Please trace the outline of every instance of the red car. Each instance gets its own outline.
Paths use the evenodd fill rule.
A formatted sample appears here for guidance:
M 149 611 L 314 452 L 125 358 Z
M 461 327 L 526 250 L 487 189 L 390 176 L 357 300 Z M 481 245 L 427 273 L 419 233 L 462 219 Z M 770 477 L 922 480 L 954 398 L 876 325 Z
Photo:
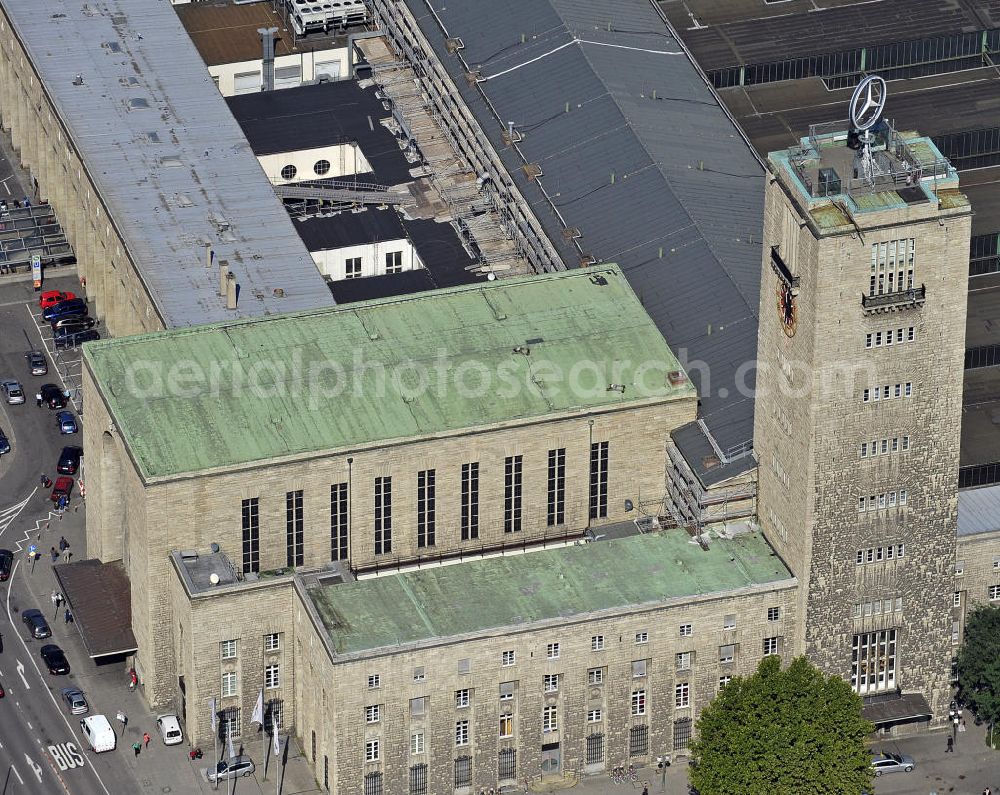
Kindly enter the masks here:
M 60 302 L 76 298 L 75 294 L 71 292 L 53 291 L 46 291 L 41 294 L 39 301 L 40 308 L 43 310 Z
M 57 502 L 61 496 L 66 496 L 67 503 L 73 488 L 74 482 L 73 478 L 67 476 L 63 476 L 57 478 L 50 496 L 51 501 Z

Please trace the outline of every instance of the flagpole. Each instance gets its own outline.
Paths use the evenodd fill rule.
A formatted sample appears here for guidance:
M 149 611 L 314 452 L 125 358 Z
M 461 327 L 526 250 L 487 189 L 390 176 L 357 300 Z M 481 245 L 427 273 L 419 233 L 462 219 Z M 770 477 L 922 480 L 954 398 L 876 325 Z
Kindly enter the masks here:
M 216 702 L 214 697 L 209 700 L 211 715 L 211 724 L 212 728 L 214 753 L 213 758 L 213 769 L 216 774 L 213 784 L 213 789 L 218 790 L 218 734 L 217 725 Z

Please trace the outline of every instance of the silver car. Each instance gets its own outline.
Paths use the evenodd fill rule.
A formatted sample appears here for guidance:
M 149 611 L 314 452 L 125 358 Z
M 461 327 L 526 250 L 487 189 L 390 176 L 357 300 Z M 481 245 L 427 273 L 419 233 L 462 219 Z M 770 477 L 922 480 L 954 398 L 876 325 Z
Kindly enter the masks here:
M 69 712 L 74 715 L 85 714 L 89 711 L 89 706 L 82 692 L 77 688 L 71 687 L 61 689 L 61 697 L 66 705 Z
M 5 380 L 0 384 L 0 388 L 3 392 L 7 403 L 11 405 L 23 404 L 25 400 L 23 389 L 20 383 L 14 380 Z
M 911 772 L 915 767 L 915 762 L 913 758 L 907 755 L 897 754 L 889 752 L 877 754 L 873 756 L 872 765 L 875 771 L 875 776 L 880 776 L 884 773 L 895 772 Z
M 206 776 L 210 782 L 233 779 L 242 776 L 246 777 L 252 775 L 255 771 L 255 767 L 251 758 L 245 755 L 233 757 L 227 760 L 219 761 L 215 769 L 205 769 Z

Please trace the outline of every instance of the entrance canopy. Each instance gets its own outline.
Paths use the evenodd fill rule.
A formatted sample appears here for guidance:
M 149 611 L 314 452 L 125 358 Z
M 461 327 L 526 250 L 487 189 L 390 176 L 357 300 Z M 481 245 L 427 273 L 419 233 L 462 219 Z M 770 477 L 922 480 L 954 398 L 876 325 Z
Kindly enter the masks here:
M 103 563 L 95 558 L 54 566 L 56 577 L 72 611 L 75 623 L 91 658 L 97 659 L 134 653 L 138 648 L 131 626 L 131 609 L 130 582 L 120 561 Z
M 924 696 L 918 693 L 894 695 L 890 697 L 878 696 L 866 700 L 862 711 L 863 717 L 879 727 L 896 724 L 927 720 L 932 717 L 932 712 Z

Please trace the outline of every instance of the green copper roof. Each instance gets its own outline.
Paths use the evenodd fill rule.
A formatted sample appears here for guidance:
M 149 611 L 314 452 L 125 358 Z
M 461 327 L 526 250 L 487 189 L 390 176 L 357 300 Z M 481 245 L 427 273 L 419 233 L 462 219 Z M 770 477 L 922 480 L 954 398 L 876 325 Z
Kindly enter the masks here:
M 497 557 L 308 590 L 336 651 L 343 654 L 488 630 L 497 630 L 548 619 L 566 619 L 594 612 L 728 591 L 744 587 L 791 579 L 791 574 L 760 534 L 743 534 L 730 540 L 714 539 L 706 552 L 681 529 L 670 530 L 506 557 Z
M 572 411 L 598 410 L 639 401 L 676 399 L 695 395 L 689 383 L 671 389 L 665 374 L 681 367 L 615 265 L 562 273 L 509 279 L 315 311 L 250 319 L 95 342 L 84 347 L 84 358 L 120 432 L 145 478 L 150 479 L 320 451 L 360 448 L 390 440 L 413 438 Z

